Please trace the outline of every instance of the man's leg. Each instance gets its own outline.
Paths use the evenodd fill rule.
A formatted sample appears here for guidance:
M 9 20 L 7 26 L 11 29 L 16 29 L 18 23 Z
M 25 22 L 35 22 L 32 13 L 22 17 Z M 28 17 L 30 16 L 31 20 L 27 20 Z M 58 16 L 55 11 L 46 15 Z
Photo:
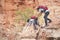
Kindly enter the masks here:
M 47 27 L 47 18 L 48 17 L 44 16 L 45 24 Z
M 49 23 L 53 22 L 50 20 L 52 19 L 47 18 L 48 21 L 49 19 Z
M 49 12 L 50 14 L 49 10 L 46 10 L 45 13 L 47 15 L 47 19 L 49 22 L 50 24 L 52 22 L 51 19 L 48 18 Z
M 49 14 L 49 12 L 45 12 L 44 21 L 45 19 L 45 24 L 47 27 L 48 23 L 47 25 L 48 21 L 47 23 L 48 18 L 47 18 Z

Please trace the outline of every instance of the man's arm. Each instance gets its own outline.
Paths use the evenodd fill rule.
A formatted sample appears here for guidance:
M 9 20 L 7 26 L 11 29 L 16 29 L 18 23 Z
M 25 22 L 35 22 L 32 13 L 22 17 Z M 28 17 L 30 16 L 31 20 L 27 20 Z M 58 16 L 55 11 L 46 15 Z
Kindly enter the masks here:
M 42 15 L 43 14 L 39 12 L 38 16 L 37 14 L 38 17 Z

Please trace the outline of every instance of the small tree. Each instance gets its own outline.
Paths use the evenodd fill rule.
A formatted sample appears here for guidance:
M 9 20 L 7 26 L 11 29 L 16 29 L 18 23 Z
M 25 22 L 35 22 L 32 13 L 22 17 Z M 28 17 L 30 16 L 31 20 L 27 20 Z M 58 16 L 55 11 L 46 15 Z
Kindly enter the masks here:
M 32 16 L 34 12 L 34 10 L 30 8 L 26 8 L 24 11 L 20 10 L 19 9 L 16 13 L 17 17 L 16 15 L 16 20 L 18 23 L 20 19 L 24 20 L 26 22 L 28 18 L 29 20 L 30 16 Z

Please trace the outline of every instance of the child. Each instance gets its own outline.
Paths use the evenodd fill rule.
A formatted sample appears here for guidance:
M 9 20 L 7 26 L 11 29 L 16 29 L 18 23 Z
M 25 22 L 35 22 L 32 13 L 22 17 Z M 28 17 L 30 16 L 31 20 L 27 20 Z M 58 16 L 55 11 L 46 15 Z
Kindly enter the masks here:
M 27 20 L 28 24 L 28 26 L 31 26 L 32 23 L 34 27 L 34 29 L 38 29 L 36 27 L 37 25 L 40 26 L 38 20 L 39 19 L 35 16 L 32 16 L 31 18 Z

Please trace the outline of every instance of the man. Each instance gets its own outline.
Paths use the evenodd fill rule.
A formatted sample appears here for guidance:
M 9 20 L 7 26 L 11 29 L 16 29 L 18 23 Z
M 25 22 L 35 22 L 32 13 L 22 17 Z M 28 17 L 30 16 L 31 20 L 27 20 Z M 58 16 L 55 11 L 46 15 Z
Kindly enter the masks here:
M 28 24 L 28 26 L 31 26 L 32 23 L 34 27 L 34 29 L 38 29 L 36 27 L 37 25 L 40 26 L 38 20 L 39 19 L 35 16 L 32 16 L 31 18 L 27 20 Z
M 51 23 L 51 19 L 48 18 L 48 16 L 50 12 L 46 6 L 38 6 L 37 11 L 41 13 L 45 13 L 44 18 L 45 22 L 45 26 L 48 26 L 48 24 L 47 24 L 49 20 L 49 23 Z M 38 13 L 38 15 L 39 15 L 39 14 Z

